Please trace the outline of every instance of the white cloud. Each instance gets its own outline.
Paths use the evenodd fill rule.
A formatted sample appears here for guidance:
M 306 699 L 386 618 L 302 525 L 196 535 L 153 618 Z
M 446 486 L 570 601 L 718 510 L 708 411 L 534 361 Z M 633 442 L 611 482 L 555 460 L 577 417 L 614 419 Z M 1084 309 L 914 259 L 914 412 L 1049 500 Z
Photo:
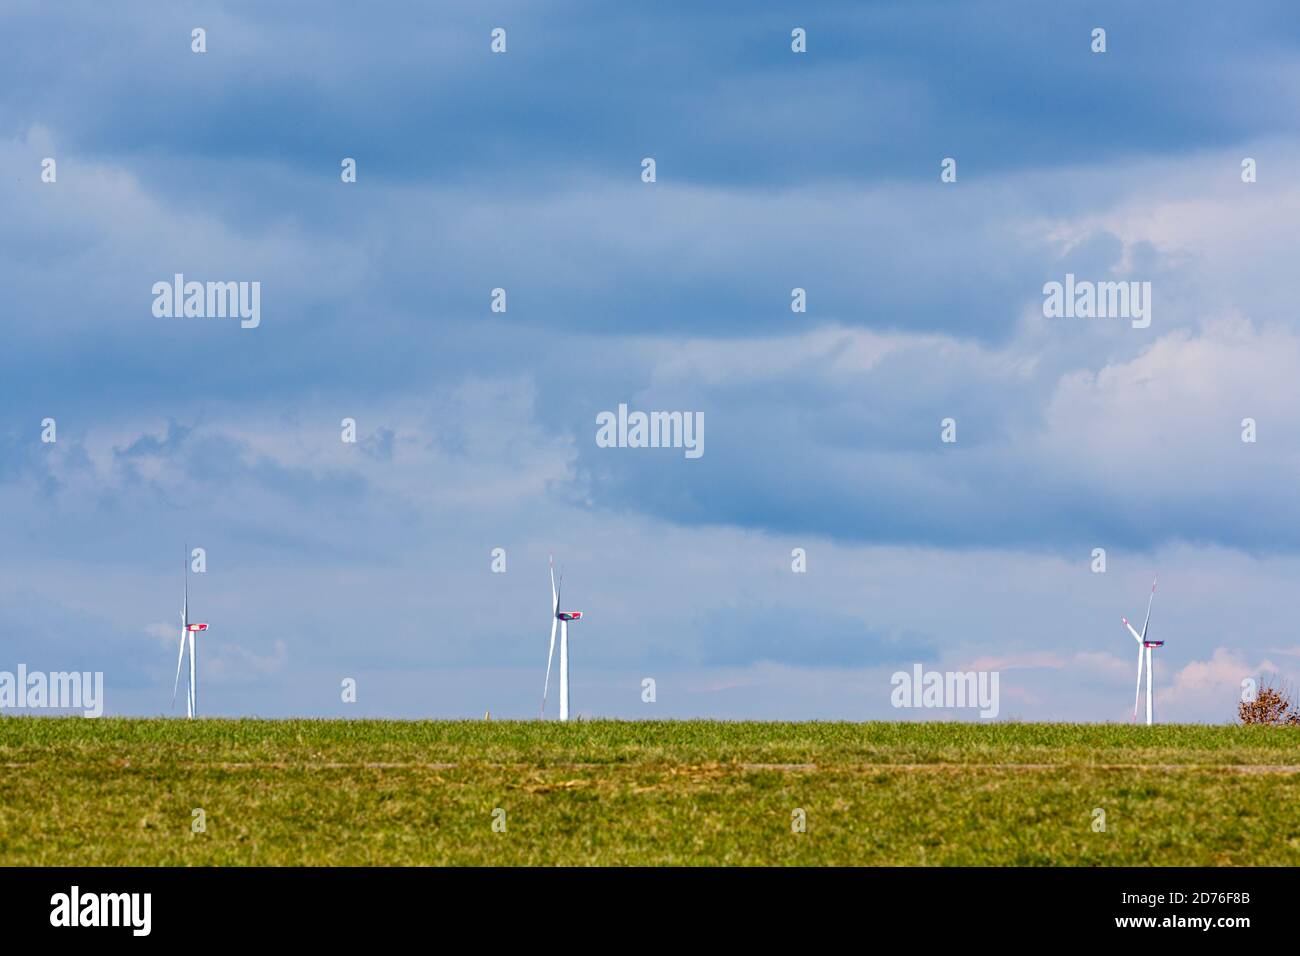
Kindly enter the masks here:
M 288 661 L 289 655 L 287 643 L 278 639 L 272 642 L 269 651 L 252 650 L 238 644 L 226 643 L 213 631 L 208 631 L 203 646 L 204 676 L 219 682 L 257 682 L 280 672 Z
M 1176 672 L 1166 689 L 1157 691 L 1156 698 L 1159 711 L 1168 708 L 1168 716 L 1176 719 L 1188 714 L 1208 715 L 1217 711 L 1221 713 L 1221 721 L 1234 719 L 1236 704 L 1240 697 L 1242 680 L 1274 672 L 1278 669 L 1266 658 L 1252 665 L 1240 652 L 1217 646 L 1209 659 L 1189 662 Z M 1156 681 L 1160 682 L 1160 650 L 1155 651 L 1156 666 Z

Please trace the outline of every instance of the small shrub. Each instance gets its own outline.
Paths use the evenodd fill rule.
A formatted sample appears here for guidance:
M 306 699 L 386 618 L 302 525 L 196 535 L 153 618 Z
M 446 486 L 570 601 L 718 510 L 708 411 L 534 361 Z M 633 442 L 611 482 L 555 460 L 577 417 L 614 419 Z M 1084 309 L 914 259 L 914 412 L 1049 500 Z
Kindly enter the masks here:
M 1300 726 L 1300 714 L 1292 700 L 1292 695 L 1289 688 L 1283 684 L 1261 680 L 1259 689 L 1252 700 L 1238 702 L 1238 716 L 1243 724 L 1254 724 L 1274 726 Z

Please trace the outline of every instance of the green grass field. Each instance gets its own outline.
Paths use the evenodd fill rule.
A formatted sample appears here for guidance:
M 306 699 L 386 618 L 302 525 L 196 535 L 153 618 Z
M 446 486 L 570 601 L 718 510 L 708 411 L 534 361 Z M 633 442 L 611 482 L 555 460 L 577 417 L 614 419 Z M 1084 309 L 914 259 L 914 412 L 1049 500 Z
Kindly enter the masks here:
M 448 722 L 64 719 L 0 717 L 0 864 L 170 865 L 251 864 L 498 864 L 1205 865 L 1300 864 L 1300 729 L 1248 727 L 995 724 L 630 722 Z M 192 833 L 193 809 L 203 808 L 207 832 Z M 791 829 L 795 809 L 805 811 L 806 833 Z M 493 831 L 495 809 L 505 810 L 505 832 Z M 1105 832 L 1094 831 L 1094 808 L 1105 812 Z

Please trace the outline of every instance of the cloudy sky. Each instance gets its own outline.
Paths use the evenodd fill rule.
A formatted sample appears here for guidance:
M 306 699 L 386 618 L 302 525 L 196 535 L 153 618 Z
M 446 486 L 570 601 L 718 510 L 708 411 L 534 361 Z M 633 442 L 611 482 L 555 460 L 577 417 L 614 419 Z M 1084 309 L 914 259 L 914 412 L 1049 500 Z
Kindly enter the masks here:
M 1140 617 L 1156 571 L 1157 715 L 1169 720 L 1229 721 L 1242 678 L 1265 672 L 1300 678 L 1294 583 L 1300 571 L 1300 325 L 1295 303 L 1300 151 L 1300 12 L 1290 0 L 1247 4 L 930 2 L 767 4 L 308 3 L 49 4 L 16 0 L 0 11 L 0 321 L 0 670 L 103 670 L 107 713 L 168 714 L 185 546 L 205 548 L 208 570 L 189 581 L 194 616 L 212 623 L 200 646 L 200 710 L 218 715 L 536 716 L 549 636 L 548 552 L 566 568 L 565 602 L 586 612 L 573 634 L 573 708 L 584 716 L 973 720 L 973 712 L 893 709 L 889 675 L 910 668 L 999 670 L 1002 719 L 1128 721 L 1135 649 L 1119 617 Z M 196 280 L 261 282 L 261 323 L 154 316 L 152 286 L 179 273 Z M 618 408 L 703 412 L 706 453 L 596 446 L 596 416 Z M 1042 285 L 1065 277 L 1152 283 L 1152 320 L 1044 318 Z M 944 157 L 957 159 L 957 182 L 939 181 Z M 807 53 L 791 52 L 793 28 L 807 30 Z M 793 288 L 807 289 L 807 312 L 791 312 Z M 507 290 L 507 312 L 490 311 L 492 289 Z M 357 182 L 341 182 L 342 158 L 356 159 Z M 942 419 L 955 418 L 957 442 L 940 442 Z M 345 677 L 357 680 L 357 703 L 340 701 Z M 1106 28 L 1106 53 L 1091 52 L 1093 28 Z M 206 53 L 191 52 L 193 28 L 206 29 Z M 506 53 L 489 49 L 495 27 L 506 29 Z M 44 418 L 56 419 L 57 442 L 41 442 Z

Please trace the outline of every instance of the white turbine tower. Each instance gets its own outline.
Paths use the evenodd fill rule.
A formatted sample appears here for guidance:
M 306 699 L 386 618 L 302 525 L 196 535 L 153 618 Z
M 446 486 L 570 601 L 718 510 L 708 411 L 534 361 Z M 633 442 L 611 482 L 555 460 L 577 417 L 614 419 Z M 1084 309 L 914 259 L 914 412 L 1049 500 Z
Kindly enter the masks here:
M 1152 649 L 1163 646 L 1164 642 L 1147 640 L 1147 634 L 1157 581 L 1153 580 L 1146 618 L 1141 634 L 1136 631 L 1125 616 L 1122 620 L 1138 644 L 1138 658 L 1133 719 L 1136 720 L 1141 696 L 1143 665 L 1143 659 L 1145 654 L 1146 678 L 1146 722 L 1149 727 L 1153 722 L 1152 670 L 1153 666 Z
M 189 683 L 187 695 L 187 717 L 193 719 L 196 715 L 197 701 L 195 647 L 194 636 L 196 632 L 205 631 L 209 625 L 205 623 L 190 623 L 188 619 L 188 590 L 189 554 L 187 548 L 185 567 L 185 578 L 183 602 L 181 614 L 181 628 L 177 669 L 173 693 L 172 706 L 174 706 L 188 637 L 189 661 Z
M 560 689 L 559 720 L 568 721 L 569 713 L 568 622 L 582 619 L 582 611 L 561 611 L 559 601 L 562 590 L 563 572 L 560 577 L 558 589 L 556 580 L 552 555 L 550 566 L 552 593 L 552 623 L 548 660 L 541 713 L 544 720 L 546 702 L 549 686 L 549 678 L 554 651 L 557 626 L 560 633 Z

